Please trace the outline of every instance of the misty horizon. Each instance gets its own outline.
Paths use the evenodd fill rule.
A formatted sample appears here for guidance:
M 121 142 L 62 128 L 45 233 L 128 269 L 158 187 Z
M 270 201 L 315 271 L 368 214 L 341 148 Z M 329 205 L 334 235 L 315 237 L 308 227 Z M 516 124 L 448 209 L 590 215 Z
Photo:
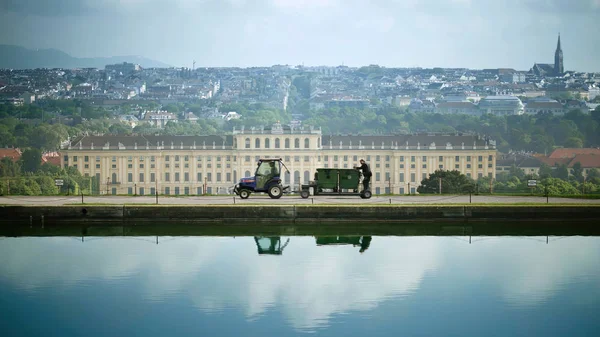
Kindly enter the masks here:
M 333 66 L 343 65 L 357 67 L 373 64 L 393 68 L 510 68 L 527 71 L 536 63 L 552 63 L 557 36 L 561 34 L 566 70 L 579 71 L 600 71 L 600 65 L 594 60 L 600 51 L 600 43 L 585 32 L 599 31 L 600 0 L 582 0 L 575 3 L 558 0 L 507 1 L 503 3 L 478 3 L 471 0 L 404 1 L 378 0 L 370 3 L 354 0 L 344 2 L 337 0 L 264 0 L 253 2 L 242 0 L 165 0 L 90 1 L 56 0 L 51 1 L 25 0 L 18 2 L 1 2 L 0 43 L 21 46 L 30 49 L 56 49 L 79 58 L 139 55 L 177 67 L 191 67 L 196 60 L 196 67 L 254 67 L 278 65 Z

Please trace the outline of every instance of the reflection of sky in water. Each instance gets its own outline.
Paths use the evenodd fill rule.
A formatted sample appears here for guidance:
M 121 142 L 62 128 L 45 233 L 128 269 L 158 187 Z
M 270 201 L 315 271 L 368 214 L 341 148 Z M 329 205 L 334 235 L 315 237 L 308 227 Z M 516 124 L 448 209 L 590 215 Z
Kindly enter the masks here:
M 245 335 L 281 333 L 286 334 L 316 330 L 333 336 L 364 333 L 394 335 L 398 332 L 451 335 L 448 331 L 456 331 L 458 335 L 485 335 L 485 325 L 505 323 L 496 328 L 500 334 L 525 335 L 540 334 L 561 335 L 555 324 L 576 324 L 578 335 L 599 331 L 600 324 L 589 314 L 600 309 L 600 239 L 592 237 L 551 238 L 548 245 L 545 237 L 476 237 L 471 244 L 462 237 L 374 237 L 368 250 L 360 255 L 358 245 L 317 246 L 313 237 L 292 237 L 282 256 L 258 255 L 254 238 L 161 237 L 157 246 L 154 237 L 128 238 L 91 238 L 82 243 L 75 238 L 13 238 L 0 240 L 0 286 L 1 310 L 12 313 L 0 319 L 2 328 L 16 329 L 15 321 L 36 317 L 42 329 L 76 335 L 91 332 L 83 328 L 90 320 L 104 327 L 104 333 L 124 332 L 142 325 L 149 329 L 145 334 L 155 336 L 162 330 L 148 328 L 156 325 L 164 328 L 183 318 L 187 319 L 184 331 L 211 327 L 212 334 L 227 335 L 224 331 Z

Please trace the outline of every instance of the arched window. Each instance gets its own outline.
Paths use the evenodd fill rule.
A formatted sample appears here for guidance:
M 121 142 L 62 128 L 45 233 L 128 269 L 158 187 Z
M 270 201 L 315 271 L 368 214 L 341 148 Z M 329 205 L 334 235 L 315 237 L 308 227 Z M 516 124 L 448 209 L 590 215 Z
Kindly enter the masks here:
M 238 181 L 237 175 L 237 171 L 235 169 L 233 172 L 233 181 L 234 183 Z
M 280 140 L 281 139 L 277 138 L 275 140 L 275 148 L 278 148 L 276 149 L 280 148 Z
M 267 138 L 265 140 L 265 148 L 268 148 L 266 149 L 270 148 L 270 140 L 271 139 Z
M 117 183 L 117 175 L 116 173 L 112 173 L 112 183 L 115 184 Z
M 304 148 L 306 149 L 310 148 L 310 142 L 309 138 L 305 138 L 304 143 Z
M 233 143 L 233 148 L 236 148 L 237 150 L 237 138 L 234 138 Z
M 291 183 L 290 178 L 291 180 L 291 175 L 289 171 L 286 170 L 284 177 L 284 182 L 285 184 L 289 184 Z
M 256 149 L 260 148 L 260 140 L 261 139 L 257 138 L 255 140 L 255 148 L 258 148 Z
M 295 139 L 295 143 L 294 147 L 296 148 L 300 148 L 300 139 L 298 138 Z
M 317 143 L 317 148 L 321 148 L 321 140 L 319 136 Z
M 290 148 L 290 140 L 291 139 L 287 138 L 285 140 L 285 148 L 288 149 Z
M 246 138 L 245 141 L 245 148 L 249 149 L 250 147 L 250 138 Z
M 308 184 L 310 180 L 310 173 L 308 170 L 304 172 L 304 184 Z
M 300 172 L 296 170 L 295 172 L 294 170 L 294 177 L 293 186 L 292 190 L 296 190 L 297 188 L 297 186 L 300 182 Z
M 250 171 L 245 171 L 245 173 L 244 177 L 250 177 L 251 175 Z

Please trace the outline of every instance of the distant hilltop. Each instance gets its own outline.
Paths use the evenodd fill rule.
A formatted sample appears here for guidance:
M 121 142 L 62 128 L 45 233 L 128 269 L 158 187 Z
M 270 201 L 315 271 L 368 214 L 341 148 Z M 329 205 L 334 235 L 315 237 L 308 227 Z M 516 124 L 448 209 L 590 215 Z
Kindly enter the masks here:
M 10 45 L 0 45 L 0 68 L 19 69 L 52 68 L 64 68 L 68 69 L 75 68 L 98 68 L 102 69 L 108 64 L 122 63 L 125 62 L 138 64 L 145 68 L 165 68 L 170 66 L 164 63 L 139 56 L 118 56 L 108 57 L 80 58 L 74 57 L 62 51 L 54 49 L 45 49 L 33 50 L 18 46 Z

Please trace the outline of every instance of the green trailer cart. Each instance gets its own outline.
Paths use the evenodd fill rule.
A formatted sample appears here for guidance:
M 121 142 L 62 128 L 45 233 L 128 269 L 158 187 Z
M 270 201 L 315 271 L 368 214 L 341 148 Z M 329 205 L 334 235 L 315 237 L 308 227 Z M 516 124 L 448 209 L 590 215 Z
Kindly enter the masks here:
M 357 195 L 364 199 L 371 198 L 372 195 L 370 190 L 362 190 L 361 176 L 361 172 L 355 169 L 325 168 L 318 168 L 315 176 L 315 180 L 301 186 L 301 192 L 300 194 L 302 198 L 308 198 L 310 194 L 310 189 L 313 188 L 313 195 Z

